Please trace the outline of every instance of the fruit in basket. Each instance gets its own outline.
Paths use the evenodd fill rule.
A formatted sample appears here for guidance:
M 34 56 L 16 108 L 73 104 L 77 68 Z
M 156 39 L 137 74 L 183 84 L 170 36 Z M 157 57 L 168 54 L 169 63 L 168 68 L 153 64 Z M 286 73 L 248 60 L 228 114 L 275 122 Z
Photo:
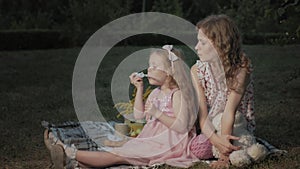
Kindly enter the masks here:
M 141 129 L 139 127 L 136 131 L 136 134 L 140 134 L 141 133 Z
M 133 130 L 130 134 L 131 137 L 136 137 L 137 135 L 138 134 L 134 131 Z

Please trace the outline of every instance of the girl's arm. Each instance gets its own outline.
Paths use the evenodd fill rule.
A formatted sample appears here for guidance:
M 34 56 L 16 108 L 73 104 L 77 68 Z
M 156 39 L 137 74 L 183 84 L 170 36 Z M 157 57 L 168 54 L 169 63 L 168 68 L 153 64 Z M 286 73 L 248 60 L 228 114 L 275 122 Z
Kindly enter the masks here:
M 145 116 L 144 109 L 143 94 L 143 86 L 141 87 L 137 87 L 137 90 L 135 98 L 134 107 L 134 118 L 138 120 L 141 119 L 143 119 Z
M 137 90 L 136 93 L 134 105 L 134 109 L 133 114 L 134 112 L 134 118 L 138 120 L 139 119 L 143 119 L 145 116 L 144 110 L 143 95 L 143 81 L 141 77 L 136 76 L 136 73 L 132 73 L 129 77 L 130 78 L 130 82 L 135 86 Z
M 179 133 L 183 134 L 188 133 L 192 126 L 189 126 L 191 120 L 196 119 L 195 115 L 193 118 L 193 112 L 187 112 L 190 110 L 185 106 L 187 106 L 184 101 L 182 95 L 181 90 L 177 90 L 179 91 L 174 92 L 172 99 L 172 106 L 174 113 L 175 117 L 171 117 L 164 114 L 161 115 L 158 119 L 165 125 L 169 128 Z M 191 123 L 194 124 L 194 121 Z
M 211 143 L 216 147 L 217 147 L 220 152 L 224 154 L 226 154 L 239 149 L 239 147 L 233 146 L 230 142 L 231 139 L 238 139 L 238 138 L 231 135 L 225 135 L 219 136 L 215 133 L 215 129 L 210 120 L 208 117 L 208 111 L 206 102 L 206 98 L 204 93 L 204 89 L 202 85 L 199 81 L 197 75 L 197 68 L 195 64 L 191 69 L 191 73 L 194 86 L 197 92 L 198 97 L 199 101 L 199 120 L 201 131 L 204 135 L 209 138 Z
M 221 123 L 222 128 L 221 129 L 221 134 L 224 135 L 231 135 L 233 130 L 233 127 L 235 119 L 235 114 L 239 105 L 244 94 L 245 89 L 249 82 L 249 75 L 247 72 L 246 68 L 242 68 L 238 74 L 237 77 L 237 84 L 235 89 L 230 92 L 225 108 L 222 118 Z
M 209 139 L 214 133 L 215 129 L 211 122 L 208 118 L 208 114 L 207 103 L 206 98 L 204 93 L 204 89 L 202 85 L 198 79 L 197 74 L 197 68 L 195 64 L 193 67 L 192 65 L 191 71 L 192 81 L 197 93 L 199 104 L 199 123 L 202 133 L 204 133 Z
M 146 105 L 146 113 L 154 117 L 162 122 L 167 127 L 172 129 L 174 123 L 177 119 L 177 115 L 176 110 L 180 110 L 181 109 L 177 106 L 180 106 L 181 96 L 181 91 L 179 90 L 175 92 L 174 93 L 172 99 L 173 110 L 174 110 L 175 117 L 168 116 L 163 113 L 163 112 L 156 108 L 153 104 L 149 103 L 149 105 Z M 180 130 L 174 129 L 176 131 L 182 133 L 182 128 L 187 128 L 184 126 L 179 127 L 181 128 Z
M 174 117 L 169 116 L 165 114 L 161 111 L 157 109 L 154 105 L 151 104 L 149 108 L 147 106 L 146 109 L 146 113 L 152 116 L 153 116 L 166 126 L 172 130 L 182 134 L 188 133 L 193 126 L 196 119 L 196 105 L 190 105 L 191 102 L 188 100 L 187 102 L 184 98 L 183 100 L 182 91 L 180 90 L 174 92 L 172 99 L 172 106 L 174 113 Z M 193 94 L 190 95 L 192 101 L 193 99 Z

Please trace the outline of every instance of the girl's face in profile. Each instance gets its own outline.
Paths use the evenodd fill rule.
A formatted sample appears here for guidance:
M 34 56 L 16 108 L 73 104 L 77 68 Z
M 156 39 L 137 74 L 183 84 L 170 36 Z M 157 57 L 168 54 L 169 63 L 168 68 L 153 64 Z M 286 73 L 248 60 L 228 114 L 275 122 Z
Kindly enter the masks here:
M 207 62 L 211 61 L 218 56 L 218 54 L 212 43 L 202 31 L 203 30 L 199 29 L 197 38 L 198 40 L 198 42 L 196 46 L 195 47 L 196 50 L 199 58 L 200 58 L 201 61 Z
M 154 85 L 159 86 L 163 85 L 166 80 L 167 76 L 166 70 L 164 65 L 162 64 L 165 62 L 163 57 L 154 53 L 150 55 L 149 61 L 148 76 L 148 80 L 151 85 Z

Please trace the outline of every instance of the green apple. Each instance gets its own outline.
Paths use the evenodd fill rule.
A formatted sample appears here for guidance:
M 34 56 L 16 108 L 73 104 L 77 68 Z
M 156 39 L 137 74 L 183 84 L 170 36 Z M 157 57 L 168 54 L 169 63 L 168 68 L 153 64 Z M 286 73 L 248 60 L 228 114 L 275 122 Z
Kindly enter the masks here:
M 140 128 L 135 131 L 137 132 L 135 133 L 140 134 L 141 130 Z
M 131 138 L 132 137 L 135 137 L 137 135 L 136 132 L 135 133 L 134 131 L 130 133 Z

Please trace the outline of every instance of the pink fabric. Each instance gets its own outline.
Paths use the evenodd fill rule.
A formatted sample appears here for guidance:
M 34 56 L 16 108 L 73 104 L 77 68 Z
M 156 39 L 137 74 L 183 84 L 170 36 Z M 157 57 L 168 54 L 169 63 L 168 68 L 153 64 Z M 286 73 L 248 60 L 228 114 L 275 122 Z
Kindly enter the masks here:
M 202 159 L 208 159 L 213 158 L 212 147 L 212 145 L 209 140 L 204 134 L 200 134 L 191 141 L 190 149 L 191 151 L 197 158 Z
M 165 163 L 169 165 L 180 167 L 190 167 L 193 163 L 198 161 L 198 159 L 189 149 L 191 140 L 197 136 L 194 130 L 184 133 L 180 133 L 167 127 L 162 123 L 158 120 L 152 117 L 148 117 L 147 122 L 143 129 L 137 138 L 131 140 L 124 144 L 122 147 L 114 148 L 112 152 L 117 154 L 123 157 L 130 163 L 134 165 L 140 165 L 144 166 L 146 165 L 161 164 Z M 161 90 L 158 88 L 151 92 L 152 96 L 149 101 L 153 101 L 155 105 L 156 104 L 160 111 L 163 111 L 166 115 L 174 117 L 172 106 L 172 98 L 173 94 L 177 89 L 174 90 L 168 95 L 163 98 L 158 98 L 156 97 Z

